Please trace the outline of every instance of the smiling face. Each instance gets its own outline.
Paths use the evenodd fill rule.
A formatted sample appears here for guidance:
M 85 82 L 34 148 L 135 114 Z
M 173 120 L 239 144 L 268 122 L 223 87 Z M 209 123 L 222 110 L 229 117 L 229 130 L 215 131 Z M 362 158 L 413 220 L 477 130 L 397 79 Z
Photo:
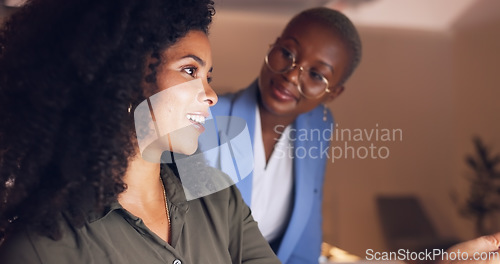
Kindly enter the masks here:
M 153 93 L 145 95 L 150 98 L 138 106 L 135 112 L 136 126 L 140 118 L 149 115 L 153 117 L 143 125 L 148 130 L 140 135 L 138 130 L 139 147 L 144 158 L 146 152 L 149 161 L 160 157 L 162 151 L 168 150 L 179 153 L 189 155 L 195 152 L 197 148 L 198 137 L 204 130 L 203 124 L 208 114 L 208 108 L 217 102 L 217 97 L 209 84 L 211 78 L 212 66 L 211 48 L 206 34 L 201 31 L 190 31 L 187 35 L 179 40 L 173 45 L 160 54 L 161 62 L 157 70 L 157 87 Z
M 265 64 L 263 65 L 259 79 L 260 104 L 262 109 L 274 115 L 295 118 L 300 114 L 310 111 L 321 103 L 331 101 L 343 91 L 343 87 L 339 83 L 344 75 L 346 70 L 349 65 L 351 55 L 340 35 L 319 22 L 310 18 L 300 17 L 291 22 L 286 28 L 275 44 L 282 46 L 291 52 L 295 58 L 296 67 L 289 71 L 282 73 L 275 73 Z M 299 67 L 319 73 L 327 79 L 330 92 L 325 94 L 318 98 L 308 99 L 301 95 L 298 88 Z M 308 74 L 304 72 L 300 74 Z

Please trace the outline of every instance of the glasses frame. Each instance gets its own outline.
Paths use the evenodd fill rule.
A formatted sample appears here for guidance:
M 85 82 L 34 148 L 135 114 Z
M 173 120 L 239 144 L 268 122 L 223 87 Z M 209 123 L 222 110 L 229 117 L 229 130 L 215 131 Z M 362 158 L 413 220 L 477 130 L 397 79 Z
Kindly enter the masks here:
M 302 66 L 297 65 L 296 61 L 296 57 L 293 52 L 292 52 L 288 49 L 282 45 L 277 44 L 275 43 L 276 44 L 271 44 L 269 49 L 265 57 L 265 63 L 269 70 L 273 72 L 278 74 L 282 74 L 288 72 L 292 70 L 298 66 L 299 71 L 298 76 L 298 84 L 297 86 L 300 94 L 306 98 L 311 99 L 316 99 L 321 97 L 326 93 L 330 93 L 331 91 L 329 88 L 329 84 L 328 79 L 324 76 L 320 74 L 324 83 L 326 84 L 325 89 L 323 92 L 315 96 L 307 96 L 303 91 L 301 85 L 301 75 L 304 70 L 304 67 Z M 291 54 L 293 54 L 292 60 L 292 64 L 287 68 L 281 71 L 277 71 L 271 68 L 269 64 L 269 55 L 273 48 L 276 48 L 274 47 L 279 47 L 286 50 L 287 51 Z

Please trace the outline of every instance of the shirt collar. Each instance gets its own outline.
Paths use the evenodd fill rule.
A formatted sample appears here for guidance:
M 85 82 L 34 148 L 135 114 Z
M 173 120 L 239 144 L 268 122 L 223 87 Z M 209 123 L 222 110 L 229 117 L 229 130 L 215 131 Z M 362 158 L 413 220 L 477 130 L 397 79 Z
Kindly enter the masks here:
M 177 175 L 173 172 L 171 168 L 167 166 L 164 166 L 165 172 L 162 176 L 163 184 L 164 182 L 168 202 L 173 204 L 181 210 L 187 212 L 189 208 L 182 184 Z M 132 214 L 122 207 L 122 206 L 116 199 L 107 206 L 100 212 L 96 211 L 92 211 L 87 214 L 89 223 L 105 218 L 110 214 L 115 211 L 122 213 L 127 217 L 135 221 L 139 219 L 138 217 Z

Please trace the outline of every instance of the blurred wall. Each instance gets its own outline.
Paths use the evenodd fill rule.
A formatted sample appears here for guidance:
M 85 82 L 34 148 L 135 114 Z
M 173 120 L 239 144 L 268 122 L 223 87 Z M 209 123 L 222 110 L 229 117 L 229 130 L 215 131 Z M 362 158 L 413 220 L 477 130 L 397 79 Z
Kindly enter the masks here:
M 210 37 L 213 53 L 213 62 L 214 66 L 212 87 L 221 94 L 242 89 L 246 87 L 257 77 L 264 60 L 265 55 L 269 47 L 275 40 L 290 17 L 284 15 L 262 14 L 257 13 L 217 10 L 210 32 Z
M 464 155 L 473 151 L 471 137 L 476 134 L 481 136 L 500 153 L 500 126 L 496 121 L 500 108 L 497 102 L 500 94 L 499 90 L 498 63 L 500 55 L 496 50 L 500 45 L 500 20 L 471 26 L 461 25 L 445 32 L 366 27 L 359 27 L 364 49 L 361 65 L 347 84 L 345 93 L 329 105 L 335 116 L 339 129 L 351 130 L 358 129 L 383 133 L 384 129 L 402 131 L 402 138 L 397 137 L 387 141 L 378 140 L 362 141 L 334 140 L 331 145 L 346 152 L 346 146 L 356 149 L 372 148 L 383 151 L 365 158 L 348 155 L 333 159 L 328 163 L 324 194 L 324 240 L 363 257 L 366 249 L 385 250 L 385 243 L 376 209 L 375 199 L 377 195 L 406 194 L 417 195 L 440 235 L 467 239 L 473 237 L 473 228 L 470 221 L 462 219 L 450 197 L 450 193 L 455 190 L 464 197 L 467 188 L 464 175 L 468 172 L 464 162 Z M 242 89 L 255 79 L 263 62 L 263 58 L 269 44 L 275 40 L 290 17 L 285 15 L 259 14 L 218 10 L 211 32 L 214 62 L 214 78 L 213 87 L 220 93 Z
M 377 195 L 416 195 L 421 201 L 443 235 L 451 234 L 455 231 L 452 225 L 447 224 L 451 218 L 449 210 L 442 210 L 451 206 L 448 200 L 454 162 L 450 158 L 454 152 L 452 133 L 453 129 L 452 51 L 450 47 L 453 40 L 450 35 L 431 32 L 374 28 L 360 28 L 364 49 L 363 59 L 359 68 L 347 85 L 345 93 L 330 105 L 339 125 L 337 129 L 390 129 L 401 129 L 402 137 L 393 138 L 389 141 L 372 141 L 356 142 L 350 141 L 332 142 L 332 146 L 343 146 L 347 144 L 356 148 L 368 147 L 372 144 L 379 149 L 388 149 L 390 154 L 374 155 L 364 159 L 360 156 L 345 156 L 329 164 L 325 186 L 324 205 L 325 217 L 324 222 L 325 240 L 330 241 L 342 248 L 365 257 L 365 249 L 384 250 L 385 244 L 376 208 L 375 199 Z
M 500 52 L 496 51 L 500 48 L 500 16 L 496 16 L 496 20 L 482 21 L 478 23 L 461 23 L 453 29 L 456 33 L 453 44 L 454 68 L 453 88 L 455 92 L 454 101 L 454 124 L 455 129 L 454 140 L 456 151 L 454 159 L 457 163 L 455 167 L 454 179 L 457 183 L 457 190 L 468 192 L 468 186 L 464 176 L 471 171 L 465 166 L 464 155 L 475 151 L 471 140 L 471 136 L 480 136 L 494 154 L 500 154 L 500 111 L 500 77 L 499 70 Z M 500 231 L 500 219 L 498 215 L 492 224 L 493 231 Z M 469 222 L 459 222 L 460 230 L 473 229 Z M 497 14 L 500 9 L 496 8 Z

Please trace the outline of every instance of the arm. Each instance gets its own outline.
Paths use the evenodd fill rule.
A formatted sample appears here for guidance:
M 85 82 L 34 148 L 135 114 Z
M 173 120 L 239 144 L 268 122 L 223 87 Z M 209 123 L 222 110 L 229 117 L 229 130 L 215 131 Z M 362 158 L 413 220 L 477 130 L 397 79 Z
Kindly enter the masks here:
M 458 244 L 452 247 L 446 251 L 448 254 L 453 253 L 458 253 L 455 255 L 468 256 L 469 260 L 451 260 L 443 254 L 443 259 L 438 262 L 438 264 L 469 264 L 467 263 L 481 264 L 500 263 L 500 256 L 499 252 L 500 242 L 500 232 L 489 236 L 484 236 L 468 241 Z M 484 258 L 484 260 L 481 259 L 477 260 L 473 258 L 480 257 Z
M 318 184 L 319 193 L 315 195 L 310 214 L 303 217 L 308 217 L 308 219 L 304 230 L 294 247 L 291 251 L 290 257 L 285 260 L 281 259 L 282 261 L 286 261 L 286 264 L 318 263 L 319 257 L 321 253 L 322 233 L 322 209 L 321 211 L 322 203 L 321 204 L 322 193 L 321 180 Z M 294 232 L 293 228 L 290 232 Z M 279 253 L 284 249 L 280 249 Z M 280 255 L 280 259 L 284 256 Z
M 249 208 L 245 203 L 242 203 L 243 227 L 243 249 L 242 251 L 243 255 L 242 263 L 281 263 L 270 247 L 268 243 L 263 237 L 258 227 L 257 222 L 254 221 Z
M 322 225 L 321 208 L 316 208 L 312 213 L 308 222 L 307 221 L 307 226 L 300 238 L 300 241 L 294 249 L 291 256 L 287 262 L 287 264 L 312 263 L 318 263 L 321 254 L 322 232 Z M 313 206 L 317 206 L 321 207 L 321 203 L 317 203 Z
M 266 264 L 280 263 L 280 262 L 258 229 L 257 222 L 254 221 L 249 208 L 243 201 L 241 195 L 236 187 L 232 185 L 233 198 L 230 202 L 229 215 L 228 217 L 232 218 L 230 229 L 230 240 L 229 249 L 232 253 L 233 263 L 257 264 L 261 263 Z M 235 254 L 232 252 L 240 252 Z M 235 221 L 237 219 L 240 221 Z
M 327 156 L 325 155 L 318 158 L 305 157 L 307 158 L 295 157 L 294 162 L 296 185 L 294 212 L 278 252 L 278 255 L 283 262 L 288 264 L 303 263 L 317 263 L 321 252 L 322 234 L 322 213 L 323 187 L 326 165 L 329 160 Z M 304 141 L 298 140 L 294 143 L 296 148 L 313 149 L 318 148 L 320 151 L 330 145 L 328 130 L 333 133 L 334 124 L 333 119 L 327 108 L 327 122 L 323 121 L 323 107 L 319 106 L 310 112 L 300 115 L 297 119 L 295 124 L 297 129 L 319 129 L 319 131 L 327 131 L 326 136 L 322 136 L 313 140 Z M 301 232 L 298 236 L 296 232 Z

